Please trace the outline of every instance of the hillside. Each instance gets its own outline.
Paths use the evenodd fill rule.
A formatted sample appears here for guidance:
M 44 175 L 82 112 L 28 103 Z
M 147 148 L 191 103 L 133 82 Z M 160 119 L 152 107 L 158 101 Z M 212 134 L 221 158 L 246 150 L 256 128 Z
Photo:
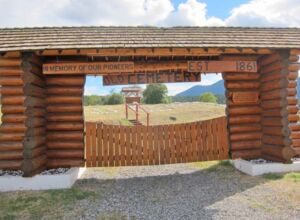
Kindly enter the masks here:
M 215 94 L 222 95 L 224 95 L 225 91 L 224 85 L 224 81 L 222 80 L 219 81 L 209 86 L 204 86 L 200 85 L 194 86 L 182 92 L 177 94 L 176 97 L 187 97 L 200 96 L 202 93 L 207 92 L 211 92 Z M 300 83 L 297 83 L 297 89 L 298 93 L 297 94 L 299 100 L 300 98 Z
M 224 81 L 222 80 L 219 81 L 211 85 L 206 86 L 198 85 L 192 87 L 182 92 L 177 94 L 176 96 L 178 97 L 182 97 L 189 96 L 189 97 L 194 96 L 199 96 L 203 93 L 207 92 L 211 92 L 215 94 L 222 95 L 224 95 L 224 90 L 225 92 L 224 85 Z

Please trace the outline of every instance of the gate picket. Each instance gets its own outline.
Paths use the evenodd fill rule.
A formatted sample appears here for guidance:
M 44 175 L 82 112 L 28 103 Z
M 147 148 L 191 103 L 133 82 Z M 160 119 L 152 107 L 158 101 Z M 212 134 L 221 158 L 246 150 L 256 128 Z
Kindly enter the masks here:
M 174 125 L 170 124 L 172 125 L 169 125 L 169 132 L 170 146 L 169 144 L 170 152 L 169 150 L 170 154 L 170 163 L 174 163 L 176 162 L 175 155 L 175 144 L 174 129 Z
M 159 146 L 158 144 L 159 148 L 160 154 L 159 158 L 160 160 L 159 164 L 165 164 L 165 138 L 164 127 L 166 126 L 163 126 L 159 125 L 158 128 L 159 126 L 159 131 L 158 135 L 159 139 Z
M 121 166 L 125 166 L 126 165 L 125 160 L 125 152 L 126 144 L 125 140 L 126 136 L 124 135 L 126 135 L 125 131 L 125 127 L 123 126 L 118 127 L 120 128 L 120 147 L 119 145 L 120 149 L 120 164 Z
M 107 125 L 103 125 L 103 166 L 109 166 L 108 157 L 108 145 L 109 147 L 108 142 L 108 127 Z
M 126 129 L 126 158 L 125 156 L 126 160 L 126 166 L 128 166 L 132 165 L 131 160 L 131 127 L 128 127 L 128 129 Z
M 136 150 L 137 150 L 136 144 L 137 138 L 137 126 L 134 126 L 132 129 L 132 134 L 131 132 L 132 138 L 132 143 L 131 141 L 132 151 L 132 165 L 136 166 L 137 164 L 137 154 Z
M 114 152 L 115 157 L 114 158 L 115 166 L 120 166 L 120 126 L 114 126 L 114 146 L 115 154 Z
M 147 126 L 148 135 L 147 138 L 148 147 L 149 161 L 149 165 L 153 165 L 155 164 L 154 159 L 154 127 L 152 126 Z
M 102 128 L 103 124 L 102 123 L 98 123 L 100 124 L 97 124 L 97 145 L 98 149 L 97 154 L 98 152 L 97 157 L 97 166 L 99 167 L 103 166 L 102 161 L 103 163 L 103 155 L 102 151 L 103 149 L 102 142 L 103 138 L 102 136 L 103 126 Z
M 183 124 L 146 126 L 131 126 L 109 125 L 101 123 L 87 122 L 85 128 L 85 154 L 87 167 L 145 165 L 179 163 L 210 160 L 228 159 L 229 153 L 227 127 L 227 122 L 225 117 L 220 118 Z
M 87 167 L 91 167 L 91 139 L 90 140 L 91 136 L 91 128 L 92 124 L 90 123 L 86 123 L 85 130 L 86 128 L 86 136 L 85 147 L 86 161 L 86 165 Z
M 97 157 L 96 159 L 97 154 L 96 139 L 97 138 L 96 135 L 96 124 L 92 123 L 94 124 L 91 124 L 91 142 L 92 152 L 91 150 L 92 161 L 91 166 L 94 167 L 96 166 L 96 161 Z
M 181 147 L 180 143 L 181 141 L 180 130 L 180 125 L 176 124 L 175 127 L 175 140 L 176 144 L 175 142 L 176 156 L 176 163 L 181 163 L 181 152 L 180 145 Z

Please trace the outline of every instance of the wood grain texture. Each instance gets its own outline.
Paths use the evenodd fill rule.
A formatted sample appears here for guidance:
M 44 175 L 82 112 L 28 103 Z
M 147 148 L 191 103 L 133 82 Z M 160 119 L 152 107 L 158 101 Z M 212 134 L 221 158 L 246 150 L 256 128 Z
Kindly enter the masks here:
M 184 162 L 191 162 L 209 160 L 228 159 L 229 151 L 227 137 L 227 125 L 225 117 L 205 121 L 195 122 L 184 124 L 168 125 L 146 126 L 136 126 L 134 127 L 128 126 L 106 125 L 102 123 L 90 122 L 86 122 L 86 134 L 85 138 L 86 146 L 86 163 L 88 167 L 115 166 L 128 166 L 177 163 Z

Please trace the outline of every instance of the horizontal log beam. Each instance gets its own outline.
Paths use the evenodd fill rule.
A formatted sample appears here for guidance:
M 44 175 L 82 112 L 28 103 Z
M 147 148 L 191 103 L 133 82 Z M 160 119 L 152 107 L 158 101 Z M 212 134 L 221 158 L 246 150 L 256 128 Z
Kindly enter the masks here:
M 60 55 L 61 56 L 74 55 L 97 56 L 112 57 L 118 56 L 116 57 L 123 56 L 218 56 L 222 54 L 271 54 L 274 52 L 270 49 L 264 48 L 254 50 L 250 48 L 244 48 L 240 49 L 234 48 L 206 48 L 208 49 L 202 48 L 178 48 L 174 47 L 170 48 L 157 48 L 132 48 L 100 49 L 81 49 L 75 50 L 76 49 L 53 50 L 45 50 L 36 52 L 36 55 L 41 56 L 56 56 Z
M 63 113 L 68 112 L 72 113 L 73 112 L 77 112 L 81 113 L 83 112 L 83 108 L 82 105 L 54 105 L 52 106 L 48 105 L 46 109 L 47 109 L 47 112 L 52 113 Z
M 7 170 L 19 170 L 21 166 L 22 160 L 1 160 L 0 163 L 0 169 Z
M 238 158 L 247 159 L 254 159 L 261 158 L 261 149 L 249 149 L 245 150 L 241 150 L 233 151 L 231 153 L 231 158 L 234 159 L 240 159 Z
M 83 149 L 84 147 L 84 142 L 82 141 L 77 141 L 71 140 L 63 141 L 49 140 L 48 139 L 47 144 L 48 149 Z
M 47 156 L 51 161 L 52 157 L 54 159 L 60 159 L 58 158 L 65 159 L 73 159 L 78 158 L 83 159 L 84 157 L 84 151 L 83 149 L 79 150 L 75 150 L 74 149 L 70 150 L 48 150 L 47 152 Z
M 47 164 L 47 168 L 54 168 L 67 167 L 65 168 L 72 167 L 79 167 L 84 166 L 84 160 L 82 159 L 48 159 Z

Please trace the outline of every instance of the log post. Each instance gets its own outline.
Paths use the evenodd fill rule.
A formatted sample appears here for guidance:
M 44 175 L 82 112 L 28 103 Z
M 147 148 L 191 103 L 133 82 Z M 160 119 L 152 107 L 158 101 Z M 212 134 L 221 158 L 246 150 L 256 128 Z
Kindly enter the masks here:
M 55 76 L 46 76 L 47 93 L 46 100 L 47 111 L 46 116 L 47 125 L 46 132 L 47 158 L 47 168 L 51 169 L 52 168 L 65 167 L 80 166 L 84 165 L 84 128 L 83 107 L 82 103 L 85 79 L 85 75 L 75 75 L 77 76 L 62 74 Z
M 260 97 L 258 91 L 260 85 L 258 72 L 244 72 L 236 73 L 226 72 L 222 74 L 226 90 L 226 109 L 228 136 L 230 152 L 230 156 L 233 160 L 239 158 L 248 159 L 259 158 L 261 155 L 261 116 Z M 258 56 L 228 56 L 230 55 L 221 57 L 222 60 L 243 60 L 256 61 Z
M 297 123 L 298 119 L 297 114 L 298 111 L 296 93 L 296 84 L 297 74 L 290 70 L 292 65 L 291 60 L 295 60 L 293 56 L 292 58 L 289 50 L 283 50 L 281 51 L 277 51 L 273 54 L 261 57 L 259 60 L 260 86 L 262 115 L 262 157 L 269 160 L 288 163 L 291 162 L 291 158 L 296 155 L 292 145 L 293 144 L 291 136 L 292 134 L 290 126 L 291 123 Z
M 23 106 L 24 98 L 22 87 L 22 81 L 21 76 L 22 72 L 21 65 L 21 58 L 18 56 L 13 58 L 0 58 L 0 86 L 1 102 L 2 118 L 2 122 L 0 126 L 0 169 L 17 170 L 21 169 L 21 165 L 23 158 L 23 146 L 22 142 L 25 135 L 24 114 L 25 110 Z
M 21 67 L 23 71 L 21 78 L 23 82 L 23 88 L 24 98 L 23 105 L 25 108 L 24 114 L 25 118 L 25 136 L 23 140 L 23 156 L 22 169 L 24 173 L 24 177 L 30 177 L 44 170 L 46 167 L 47 158 L 46 153 L 46 142 L 45 133 L 46 125 L 45 121 L 46 113 L 46 104 L 44 98 L 46 95 L 46 84 L 45 79 L 42 73 L 42 68 L 40 59 L 33 53 L 22 53 L 22 60 Z

